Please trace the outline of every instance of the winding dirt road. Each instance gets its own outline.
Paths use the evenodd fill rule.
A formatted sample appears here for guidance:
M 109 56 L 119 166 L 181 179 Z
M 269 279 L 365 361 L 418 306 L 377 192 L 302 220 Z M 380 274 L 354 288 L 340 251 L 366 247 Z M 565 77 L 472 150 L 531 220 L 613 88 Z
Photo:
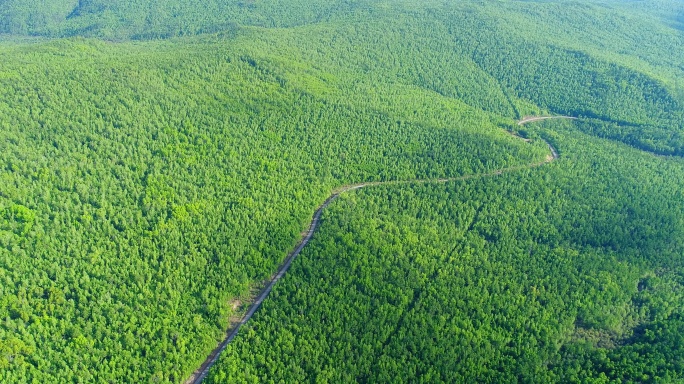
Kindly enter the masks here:
M 518 123 L 518 125 L 523 125 L 531 122 L 550 119 L 570 119 L 574 120 L 578 118 L 577 117 L 567 116 L 524 116 Z
M 559 158 L 557 151 L 550 143 L 544 140 L 552 154 L 543 161 L 536 163 L 525 165 L 504 168 L 485 173 L 450 178 L 432 179 L 421 179 L 401 181 L 385 181 L 354 184 L 343 186 L 333 191 L 331 195 L 318 207 L 314 214 L 307 231 L 303 233 L 303 237 L 296 247 L 287 257 L 279 268 L 277 272 L 259 294 L 240 321 L 229 330 L 226 337 L 195 372 L 183 383 L 187 384 L 199 384 L 208 375 L 209 371 L 229 343 L 234 339 L 242 325 L 249 321 L 264 300 L 270 293 L 276 282 L 284 276 L 293 261 L 300 253 L 310 240 L 318 226 L 322 212 L 326 208 L 343 193 L 367 187 L 382 185 L 401 185 L 435 183 L 442 183 L 495 176 L 516 171 L 537 167 L 551 162 Z M 549 119 L 577 119 L 569 116 L 540 116 L 536 117 L 525 117 L 517 123 L 523 125 L 531 122 Z

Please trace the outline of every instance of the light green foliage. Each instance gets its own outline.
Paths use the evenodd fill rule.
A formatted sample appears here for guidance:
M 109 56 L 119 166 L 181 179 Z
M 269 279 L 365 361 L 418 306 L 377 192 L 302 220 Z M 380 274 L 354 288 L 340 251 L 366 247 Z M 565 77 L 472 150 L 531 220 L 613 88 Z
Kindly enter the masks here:
M 557 122 L 547 124 L 564 158 L 546 167 L 503 176 L 437 185 L 375 187 L 351 194 L 334 203 L 325 214 L 323 226 L 258 313 L 226 351 L 213 373 L 212 382 L 484 382 L 585 382 L 605 377 L 616 382 L 682 379 L 681 308 L 684 200 L 671 200 L 670 195 L 684 192 L 675 175 L 683 175 L 684 162 L 657 158 L 620 145 L 593 139 L 573 129 L 561 130 Z M 592 168 L 592 162 L 621 166 Z
M 547 153 L 543 145 L 530 145 L 503 133 L 486 113 L 461 102 L 406 85 L 377 82 L 358 86 L 366 88 L 365 98 L 348 98 L 356 88 L 349 74 L 323 71 L 305 62 L 298 66 L 282 63 L 296 61 L 298 50 L 276 56 L 269 51 L 271 33 L 247 31 L 227 43 L 210 38 L 186 42 L 126 43 L 114 45 L 83 39 L 60 40 L 30 45 L 6 45 L 2 50 L 0 105 L 2 120 L 1 180 L 0 265 L 6 321 L 0 327 L 0 341 L 16 336 L 31 352 L 23 359 L 13 359 L 2 375 L 3 381 L 146 380 L 161 371 L 160 380 L 179 381 L 190 373 L 211 350 L 227 325 L 231 298 L 246 294 L 249 286 L 269 276 L 296 241 L 313 210 L 333 188 L 349 182 L 458 176 L 538 161 Z
M 601 377 L 645 381 L 642 374 L 667 380 L 681 374 L 674 337 L 681 328 L 677 300 L 681 300 L 682 202 L 680 158 L 659 158 L 623 144 L 661 154 L 681 156 L 683 119 L 681 3 L 666 0 L 641 4 L 575 2 L 313 1 L 208 1 L 0 0 L 0 81 L 0 382 L 180 382 L 200 364 L 224 333 L 235 299 L 246 300 L 249 290 L 271 275 L 300 237 L 315 208 L 339 185 L 368 181 L 454 177 L 541 162 L 549 153 L 540 136 L 554 142 L 564 158 L 549 167 L 491 179 L 438 186 L 378 188 L 347 197 L 332 206 L 311 250 L 277 290 L 254 326 L 236 340 L 212 379 L 301 380 L 450 381 L 455 378 L 579 380 Z M 554 121 L 540 129 L 515 125 L 522 116 L 551 113 L 584 116 L 570 125 Z M 513 129 L 532 139 L 529 144 L 504 132 Z
M 371 2 L 363 0 L 327 1 L 317 0 L 291 0 L 287 1 L 269 0 L 126 0 L 45 0 L 38 6 L 31 0 L 1 0 L 0 5 L 1 24 L 0 32 L 24 35 L 36 35 L 56 37 L 87 36 L 116 40 L 129 39 L 142 40 L 192 35 L 230 30 L 238 24 L 268 27 L 288 27 L 342 18 L 359 13 L 363 14 Z

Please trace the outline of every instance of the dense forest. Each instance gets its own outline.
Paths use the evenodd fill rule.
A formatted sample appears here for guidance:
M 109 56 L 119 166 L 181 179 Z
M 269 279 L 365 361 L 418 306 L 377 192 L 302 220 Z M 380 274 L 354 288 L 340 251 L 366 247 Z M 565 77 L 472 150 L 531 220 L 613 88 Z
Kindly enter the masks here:
M 554 141 L 564 153 L 561 159 L 547 166 L 499 176 L 433 185 L 373 187 L 345 196 L 326 211 L 322 228 L 261 309 L 233 343 L 229 345 L 213 375 L 213 382 L 521 382 L 670 382 L 683 379 L 684 351 L 682 341 L 684 280 L 682 272 L 684 189 L 679 181 L 684 168 L 684 162 L 658 158 L 609 142 L 594 139 L 554 121 L 538 132 L 552 134 Z M 620 163 L 620 167 L 595 167 L 596 164 Z
M 0 382 L 184 382 L 221 340 L 229 324 L 300 239 L 315 209 L 338 187 L 358 182 L 449 178 L 492 173 L 513 166 L 520 171 L 441 184 L 390 184 L 347 193 L 325 211 L 320 229 L 252 321 L 237 335 L 207 379 L 211 382 L 397 382 L 669 382 L 684 379 L 683 343 L 684 169 L 684 6 L 678 1 L 609 2 L 483 2 L 335 0 L 331 1 L 49 0 L 0 0 Z M 517 126 L 523 116 L 557 114 L 580 117 L 572 121 L 553 120 Z M 560 152 L 560 159 L 542 167 L 526 167 L 547 159 L 547 140 Z

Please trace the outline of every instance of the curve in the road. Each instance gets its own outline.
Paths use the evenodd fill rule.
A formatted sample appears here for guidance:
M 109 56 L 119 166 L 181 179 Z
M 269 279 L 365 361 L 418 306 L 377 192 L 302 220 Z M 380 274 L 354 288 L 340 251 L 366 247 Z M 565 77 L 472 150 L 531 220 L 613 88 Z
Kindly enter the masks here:
M 199 384 L 207 375 L 209 371 L 229 343 L 234 339 L 242 325 L 249 321 L 264 300 L 270 293 L 276 282 L 284 276 L 293 261 L 300 253 L 310 240 L 318 226 L 322 212 L 327 207 L 343 193 L 367 187 L 382 185 L 418 184 L 433 183 L 442 183 L 495 176 L 515 171 L 537 167 L 551 162 L 558 159 L 559 155 L 555 149 L 548 141 L 544 140 L 552 154 L 544 161 L 526 165 L 505 168 L 485 173 L 450 178 L 432 179 L 422 179 L 399 181 L 371 182 L 347 185 L 336 189 L 316 210 L 307 231 L 303 233 L 303 238 L 280 266 L 277 272 L 259 294 L 248 310 L 238 323 L 228 332 L 226 337 L 204 362 L 199 369 L 195 371 L 191 377 L 186 380 L 184 384 Z M 565 119 L 576 119 L 568 116 L 540 116 L 538 117 L 526 117 L 517 123 L 523 125 L 535 121 L 560 118 Z
M 518 123 L 518 125 L 523 125 L 531 122 L 550 119 L 569 119 L 573 120 L 577 119 L 577 117 L 567 116 L 524 116 Z

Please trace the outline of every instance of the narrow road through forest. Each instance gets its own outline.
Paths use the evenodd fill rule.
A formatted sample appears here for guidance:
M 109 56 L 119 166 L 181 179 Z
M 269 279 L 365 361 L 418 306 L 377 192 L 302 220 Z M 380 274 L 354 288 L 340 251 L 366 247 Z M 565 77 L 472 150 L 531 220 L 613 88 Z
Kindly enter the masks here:
M 577 117 L 567 116 L 524 116 L 518 123 L 518 125 L 523 125 L 531 122 L 550 119 L 570 119 L 574 120 L 578 118 Z
M 438 179 L 420 179 L 400 181 L 368 182 L 343 186 L 333 191 L 331 195 L 317 208 L 306 232 L 303 233 L 303 237 L 292 252 L 288 255 L 275 274 L 259 294 L 246 313 L 234 327 L 228 331 L 226 338 L 212 352 L 203 363 L 184 383 L 189 384 L 200 384 L 226 347 L 235 337 L 242 325 L 249 321 L 264 300 L 270 293 L 276 282 L 284 276 L 293 261 L 300 253 L 310 240 L 318 226 L 322 212 L 326 208 L 343 193 L 367 187 L 382 185 L 400 185 L 434 183 L 442 183 L 501 175 L 502 174 L 540 166 L 556 160 L 559 156 L 556 150 L 548 141 L 544 140 L 552 154 L 541 162 L 525 165 L 504 168 L 485 173 Z M 549 119 L 576 119 L 575 117 L 563 116 L 541 116 L 535 117 L 527 116 L 518 122 L 518 125 L 523 125 L 531 122 Z

